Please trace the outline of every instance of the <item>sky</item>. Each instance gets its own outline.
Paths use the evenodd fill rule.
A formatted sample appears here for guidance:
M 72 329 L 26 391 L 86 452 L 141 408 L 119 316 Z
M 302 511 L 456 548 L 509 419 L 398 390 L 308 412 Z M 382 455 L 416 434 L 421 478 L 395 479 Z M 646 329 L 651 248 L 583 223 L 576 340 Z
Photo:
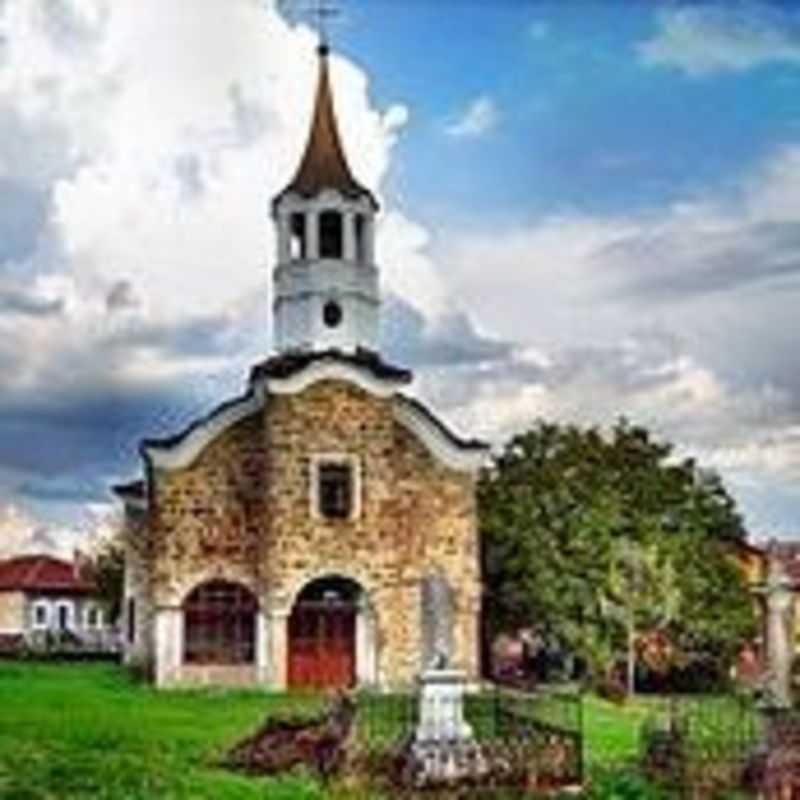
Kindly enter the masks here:
M 500 444 L 540 419 L 606 426 L 623 414 L 722 474 L 754 538 L 800 538 L 800 379 L 797 318 L 800 296 L 800 2 L 539 2 L 535 0 L 339 0 L 340 15 L 331 27 L 333 92 L 345 146 L 354 174 L 382 201 L 377 247 L 383 294 L 382 349 L 388 359 L 415 370 L 414 391 L 459 432 Z M 171 434 L 245 388 L 249 366 L 271 353 L 271 279 L 275 245 L 268 202 L 290 179 L 305 141 L 316 75 L 315 37 L 299 0 L 137 0 L 0 0 L 0 553 L 43 548 L 66 552 L 115 508 L 108 485 L 137 476 L 139 440 Z

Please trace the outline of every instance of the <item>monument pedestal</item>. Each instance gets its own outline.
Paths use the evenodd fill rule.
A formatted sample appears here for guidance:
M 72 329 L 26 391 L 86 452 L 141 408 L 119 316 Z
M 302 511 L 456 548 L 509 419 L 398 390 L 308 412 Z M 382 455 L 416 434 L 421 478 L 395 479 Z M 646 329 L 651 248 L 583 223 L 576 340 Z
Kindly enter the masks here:
M 452 784 L 464 779 L 480 777 L 487 772 L 488 767 L 480 747 L 475 740 L 472 729 L 464 717 L 464 692 L 466 684 L 466 675 L 463 671 L 445 668 L 432 668 L 425 671 L 420 678 L 420 718 L 410 750 L 409 767 L 413 773 L 412 783 L 418 787 Z
M 473 731 L 464 718 L 464 690 L 466 682 L 465 673 L 459 670 L 446 669 L 430 669 L 424 672 L 420 678 L 421 689 L 420 696 L 420 717 L 415 736 L 415 743 L 440 742 L 448 742 L 452 743 L 473 741 Z

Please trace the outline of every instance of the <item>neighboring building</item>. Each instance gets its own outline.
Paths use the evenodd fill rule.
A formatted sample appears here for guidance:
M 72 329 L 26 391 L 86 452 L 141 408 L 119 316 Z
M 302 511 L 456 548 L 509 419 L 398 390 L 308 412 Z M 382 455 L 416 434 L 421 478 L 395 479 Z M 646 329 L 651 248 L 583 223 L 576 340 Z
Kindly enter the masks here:
M 82 644 L 92 649 L 105 649 L 108 645 L 108 629 L 103 608 L 96 596 L 96 589 L 92 582 L 82 575 L 75 564 L 46 555 L 26 555 L 0 561 L 0 644 L 3 649 L 14 649 L 23 645 L 34 646 L 44 643 L 49 632 L 69 636 L 76 645 Z
M 400 391 L 412 380 L 411 372 L 386 363 L 377 350 L 380 300 L 374 250 L 375 197 L 352 176 L 339 138 L 329 78 L 327 48 L 320 47 L 318 84 L 308 144 L 295 177 L 271 204 L 279 244 L 274 277 L 274 340 L 277 354 L 252 369 L 246 395 L 227 402 L 173 438 L 143 441 L 144 479 L 115 488 L 127 511 L 124 612 L 125 659 L 149 667 L 158 686 L 201 683 L 258 684 L 274 687 L 395 686 L 411 684 L 423 667 L 426 650 L 421 586 L 428 575 L 445 578 L 452 607 L 453 664 L 478 679 L 481 582 L 475 492 L 476 472 L 488 456 L 485 444 L 459 439 L 422 405 Z

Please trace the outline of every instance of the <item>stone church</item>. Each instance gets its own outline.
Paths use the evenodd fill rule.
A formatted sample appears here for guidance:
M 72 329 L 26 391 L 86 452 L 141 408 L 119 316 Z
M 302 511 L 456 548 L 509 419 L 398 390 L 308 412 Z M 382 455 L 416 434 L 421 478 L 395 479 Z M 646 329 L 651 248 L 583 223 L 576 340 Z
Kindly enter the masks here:
M 356 686 L 397 687 L 410 684 L 425 666 L 423 581 L 435 576 L 449 587 L 452 610 L 452 662 L 472 679 L 478 678 L 481 581 L 475 494 L 476 473 L 487 457 L 486 445 L 457 437 L 423 405 L 404 392 L 412 378 L 410 371 L 388 364 L 378 352 L 380 298 L 374 252 L 376 198 L 351 174 L 338 131 L 325 45 L 320 47 L 318 83 L 307 145 L 293 180 L 272 200 L 272 219 L 277 231 L 277 261 L 273 274 L 274 355 L 252 368 L 246 391 L 172 437 L 142 441 L 143 478 L 113 489 L 125 507 L 124 655 L 126 662 L 148 671 L 158 686 L 206 684 L 259 685 L 276 689 Z

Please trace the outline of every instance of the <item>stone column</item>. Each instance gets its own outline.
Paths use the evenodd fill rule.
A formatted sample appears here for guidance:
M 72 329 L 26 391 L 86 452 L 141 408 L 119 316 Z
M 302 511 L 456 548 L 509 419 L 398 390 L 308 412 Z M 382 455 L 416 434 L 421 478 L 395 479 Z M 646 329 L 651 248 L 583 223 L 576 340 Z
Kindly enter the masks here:
M 364 215 L 364 226 L 363 230 L 364 242 L 364 260 L 367 265 L 375 265 L 375 225 L 374 220 L 371 215 Z
M 255 651 L 256 679 L 258 683 L 263 685 L 270 684 L 272 679 L 271 656 L 272 644 L 270 640 L 269 629 L 269 625 L 266 614 L 263 611 L 259 610 L 256 615 Z
M 183 657 L 183 610 L 179 607 L 160 607 L 155 612 L 155 681 L 158 688 L 175 684 L 180 679 L 180 669 Z
M 356 221 L 354 211 L 347 210 L 342 213 L 343 235 L 343 255 L 345 261 L 355 262 L 357 257 L 356 248 L 356 233 L 355 229 Z
M 278 216 L 277 225 L 277 257 L 279 265 L 289 263 L 291 259 L 291 251 L 290 244 L 291 240 L 290 221 L 290 215 L 282 211 Z
M 791 706 L 791 670 L 793 653 L 792 632 L 792 615 L 794 600 L 793 586 L 785 572 L 782 562 L 774 547 L 770 547 L 768 575 L 766 589 L 767 621 L 767 653 L 771 680 L 770 691 L 772 703 L 779 708 L 787 708 Z
M 270 634 L 270 656 L 271 666 L 270 670 L 272 687 L 277 690 L 286 690 L 288 686 L 288 628 L 290 612 L 286 609 L 272 610 L 269 616 L 268 623 Z
M 356 682 L 358 686 L 371 686 L 377 683 L 376 635 L 374 614 L 368 604 L 364 603 L 359 607 L 356 618 Z
M 319 215 L 318 211 L 308 210 L 304 213 L 305 221 L 306 247 L 306 259 L 312 261 L 319 258 Z

